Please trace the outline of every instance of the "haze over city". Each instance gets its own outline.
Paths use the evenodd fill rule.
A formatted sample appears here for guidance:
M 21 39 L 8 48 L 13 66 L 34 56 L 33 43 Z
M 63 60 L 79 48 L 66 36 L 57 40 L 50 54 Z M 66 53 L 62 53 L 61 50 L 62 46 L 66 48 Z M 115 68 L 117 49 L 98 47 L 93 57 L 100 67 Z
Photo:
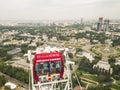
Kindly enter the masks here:
M 120 14 L 119 10 L 120 6 L 120 0 L 0 0 L 0 20 L 63 20 L 80 19 L 81 17 L 87 19 L 95 19 L 101 16 L 101 17 L 113 19 L 119 19 Z
M 120 90 L 120 9 L 120 0 L 0 0 L 0 90 Z

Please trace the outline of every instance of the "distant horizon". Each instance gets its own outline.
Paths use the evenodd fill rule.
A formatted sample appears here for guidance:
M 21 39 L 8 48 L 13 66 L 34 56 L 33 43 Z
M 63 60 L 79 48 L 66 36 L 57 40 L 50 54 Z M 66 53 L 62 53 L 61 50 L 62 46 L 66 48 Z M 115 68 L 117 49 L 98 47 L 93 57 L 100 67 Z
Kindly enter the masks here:
M 0 0 L 0 12 L 1 12 L 0 16 L 0 20 L 78 20 L 82 18 L 86 19 L 87 20 L 95 19 L 95 21 L 98 17 L 102 17 L 106 19 L 120 19 L 120 14 L 119 10 L 120 6 L 120 0 Z
M 99 17 L 94 18 L 87 18 L 83 17 L 85 18 L 82 17 L 77 19 L 78 18 L 73 19 L 69 18 L 70 19 L 34 19 L 36 18 L 28 19 L 1 19 L 0 17 L 0 21 L 72 21 L 81 20 L 82 19 L 86 21 L 93 20 L 98 20 L 99 18 L 100 17 L 102 17 L 104 21 L 105 19 L 114 20 L 120 20 L 120 16 L 119 18 L 110 18 L 102 16 L 98 16 Z

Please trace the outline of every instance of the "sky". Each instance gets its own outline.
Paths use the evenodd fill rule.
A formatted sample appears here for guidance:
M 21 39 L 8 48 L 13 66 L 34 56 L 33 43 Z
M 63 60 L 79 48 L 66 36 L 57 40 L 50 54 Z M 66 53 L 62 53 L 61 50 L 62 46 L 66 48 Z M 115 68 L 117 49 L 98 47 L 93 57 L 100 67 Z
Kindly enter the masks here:
M 0 0 L 0 20 L 74 20 L 82 18 L 89 19 L 97 19 L 99 17 L 103 17 L 109 19 L 120 19 L 120 0 Z

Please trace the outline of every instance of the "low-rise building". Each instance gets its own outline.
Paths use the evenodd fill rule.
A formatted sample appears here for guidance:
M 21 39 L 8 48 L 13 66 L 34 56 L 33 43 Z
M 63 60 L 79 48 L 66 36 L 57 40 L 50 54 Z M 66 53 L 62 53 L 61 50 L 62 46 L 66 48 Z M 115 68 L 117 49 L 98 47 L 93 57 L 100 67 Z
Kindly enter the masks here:
M 36 47 L 37 45 L 37 44 L 33 42 L 34 43 L 32 43 L 27 46 L 31 46 Z
M 21 52 L 21 49 L 19 48 L 14 49 L 6 52 L 8 53 L 6 54 L 10 54 L 13 55 Z
M 13 83 L 12 82 L 8 82 L 4 84 L 6 85 L 4 86 L 9 86 L 11 90 L 15 90 L 17 86 Z
M 68 49 L 69 49 L 69 53 L 72 53 L 74 56 L 76 52 L 76 48 L 71 46 L 69 46 Z
M 78 43 L 82 44 L 80 45 L 90 44 L 90 40 L 85 38 L 81 38 L 83 39 L 78 39 Z
M 28 40 L 27 41 L 21 40 L 13 40 L 5 42 L 4 41 L 3 45 L 18 45 L 27 44 L 31 42 Z
M 69 41 L 70 44 L 76 44 L 77 42 L 78 41 L 74 38 L 71 38 Z
M 96 44 L 101 42 L 98 41 L 100 40 L 93 40 L 93 43 L 97 43 Z
M 89 58 L 90 63 L 91 61 L 91 64 L 94 59 L 92 55 L 88 52 L 86 51 L 81 51 L 83 52 L 79 52 L 75 55 L 78 57 L 82 57 L 85 56 L 88 60 Z
M 54 42 L 55 41 L 56 42 L 57 41 L 57 37 L 53 37 L 49 40 Z
M 48 36 L 47 35 L 43 35 L 42 38 L 44 41 L 48 41 Z
M 27 60 L 21 59 L 19 60 L 13 61 L 11 65 L 14 67 L 18 67 L 22 68 L 27 71 L 30 70 L 30 64 L 25 61 Z
M 100 71 L 101 70 L 102 72 L 103 69 L 111 73 L 112 75 L 112 69 L 109 63 L 105 61 L 100 61 L 95 65 L 94 64 L 93 68 L 98 67 Z
M 106 42 L 105 43 L 109 45 L 110 45 L 114 42 L 112 40 L 108 39 L 104 41 Z
M 115 65 L 120 65 L 120 61 L 119 59 L 116 63 L 115 61 Z

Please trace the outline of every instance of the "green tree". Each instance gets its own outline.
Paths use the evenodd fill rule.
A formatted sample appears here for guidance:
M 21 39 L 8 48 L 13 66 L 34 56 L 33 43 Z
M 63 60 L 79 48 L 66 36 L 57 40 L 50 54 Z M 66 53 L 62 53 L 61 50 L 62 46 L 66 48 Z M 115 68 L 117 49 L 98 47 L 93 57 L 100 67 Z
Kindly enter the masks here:
M 37 46 L 40 46 L 44 44 L 45 43 L 40 42 L 36 42 Z
M 83 51 L 80 47 L 78 48 L 76 48 L 76 53 L 82 51 Z
M 99 84 L 100 83 L 110 82 L 111 80 L 110 76 L 111 77 L 109 74 L 99 74 L 98 77 Z
M 8 60 L 12 59 L 12 55 L 8 54 L 7 54 L 4 59 L 7 60 Z
M 5 85 L 4 90 L 11 90 L 10 86 L 6 86 Z
M 113 56 L 113 58 L 109 58 L 108 60 L 109 64 L 112 64 L 116 62 L 116 60 Z
M 120 45 L 120 38 L 116 38 L 118 39 L 114 39 L 112 45 L 112 46 L 116 46 Z
M 96 61 L 97 60 L 101 60 L 103 58 L 99 55 L 98 55 L 94 57 Z
M 113 76 L 116 80 L 120 80 L 120 65 L 114 65 L 112 66 L 113 70 L 112 76 L 113 74 Z
M 29 76 L 28 72 L 21 68 L 15 67 L 10 66 L 12 65 L 7 65 L 3 63 L 0 63 L 0 72 L 4 73 L 10 76 L 19 80 L 23 82 L 28 83 L 29 77 Z
M 83 56 L 80 61 L 79 68 L 80 69 L 90 72 L 92 72 L 93 68 L 92 70 L 92 65 L 88 59 L 84 56 Z
M 0 87 L 4 86 L 4 85 L 7 81 L 4 76 L 0 76 Z
M 88 87 L 88 90 L 111 90 L 110 86 L 106 86 L 98 85 L 96 86 L 92 86 Z
M 68 53 L 68 55 L 71 59 L 72 58 L 74 57 L 72 53 Z

